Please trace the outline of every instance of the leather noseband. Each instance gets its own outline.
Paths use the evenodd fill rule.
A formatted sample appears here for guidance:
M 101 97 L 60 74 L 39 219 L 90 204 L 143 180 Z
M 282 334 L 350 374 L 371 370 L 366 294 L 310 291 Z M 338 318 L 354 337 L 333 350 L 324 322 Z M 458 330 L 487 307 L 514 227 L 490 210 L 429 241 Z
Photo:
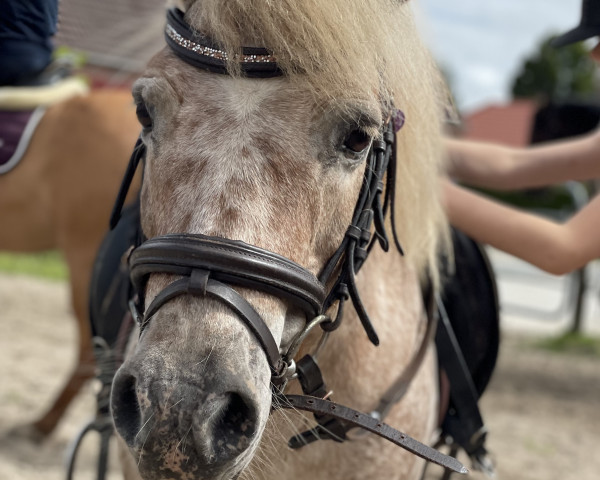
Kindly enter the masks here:
M 278 346 L 265 323 L 249 302 L 227 284 L 259 290 L 286 300 L 303 311 L 308 319 L 319 315 L 325 296 L 324 288 L 317 278 L 307 270 L 287 258 L 243 242 L 217 237 L 184 234 L 180 235 L 166 235 L 149 239 L 132 252 L 129 260 L 131 280 L 138 293 L 144 291 L 146 281 L 151 274 L 158 273 L 175 274 L 183 277 L 169 285 L 156 296 L 147 308 L 141 326 L 142 330 L 161 306 L 179 295 L 188 294 L 201 297 L 206 296 L 216 298 L 233 310 L 246 324 L 254 334 L 265 352 L 274 378 L 279 377 L 284 367 Z

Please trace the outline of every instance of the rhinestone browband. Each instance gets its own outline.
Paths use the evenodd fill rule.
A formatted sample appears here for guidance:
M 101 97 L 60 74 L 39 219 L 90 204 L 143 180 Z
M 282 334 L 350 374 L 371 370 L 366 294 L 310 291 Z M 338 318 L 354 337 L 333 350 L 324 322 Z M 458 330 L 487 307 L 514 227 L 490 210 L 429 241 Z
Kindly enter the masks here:
M 167 23 L 165 29 L 165 36 L 167 43 L 174 53 L 188 63 L 215 73 L 228 74 L 227 65 L 228 57 L 227 53 L 220 49 L 208 38 L 202 35 L 195 33 L 185 21 L 183 12 L 174 8 L 167 11 Z M 243 47 L 241 56 L 238 60 L 242 71 L 246 76 L 263 78 L 281 76 L 282 72 L 277 65 L 276 58 L 265 48 Z

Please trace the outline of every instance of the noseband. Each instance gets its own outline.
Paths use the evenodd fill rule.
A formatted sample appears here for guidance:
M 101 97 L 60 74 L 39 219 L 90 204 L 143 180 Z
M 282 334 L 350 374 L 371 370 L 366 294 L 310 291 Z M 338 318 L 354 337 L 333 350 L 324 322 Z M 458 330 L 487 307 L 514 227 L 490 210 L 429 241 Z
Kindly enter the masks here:
M 132 283 L 138 292 L 142 292 L 148 276 L 154 273 L 173 274 L 183 276 L 169 285 L 156 296 L 145 311 L 141 326 L 142 331 L 159 308 L 175 297 L 186 294 L 201 297 L 210 297 L 220 301 L 238 315 L 246 324 L 259 342 L 267 357 L 274 379 L 281 378 L 285 366 L 277 344 L 263 320 L 253 307 L 229 285 L 249 288 L 262 291 L 286 300 L 303 311 L 308 319 L 319 315 L 325 296 L 323 287 L 312 274 L 297 264 L 279 255 L 239 241 L 196 234 L 192 235 L 166 235 L 148 240 L 133 251 L 129 260 Z
M 376 242 L 387 252 L 390 243 L 385 227 L 385 215 L 390 210 L 393 239 L 397 250 L 402 253 L 394 221 L 394 200 L 396 171 L 395 134 L 404 121 L 401 112 L 390 113 L 378 139 L 374 140 L 369 152 L 363 182 L 350 224 L 341 243 L 318 276 L 285 257 L 240 241 L 197 234 L 171 234 L 148 239 L 132 251 L 129 258 L 130 276 L 138 296 L 133 312 L 140 326 L 140 336 L 155 313 L 170 300 L 182 295 L 212 298 L 226 306 L 244 322 L 263 349 L 271 370 L 275 403 L 278 408 L 294 408 L 314 412 L 320 426 L 336 433 L 328 437 L 342 442 L 350 428 L 360 427 L 383 437 L 422 457 L 458 472 L 467 472 L 460 463 L 382 423 L 379 419 L 316 397 L 283 395 L 282 391 L 290 378 L 299 378 L 305 394 L 322 396 L 323 382 L 319 368 L 310 355 L 296 366 L 293 358 L 310 330 L 319 325 L 326 333 L 335 330 L 341 324 L 344 302 L 350 298 L 369 340 L 377 346 L 379 339 L 360 298 L 354 278 Z M 198 68 L 221 74 L 227 74 L 227 54 L 208 38 L 194 32 L 187 24 L 181 11 L 169 9 L 165 37 L 168 45 L 179 58 Z M 292 342 L 287 352 L 281 352 L 268 327 L 250 303 L 231 286 L 258 290 L 284 300 L 304 313 L 307 319 L 306 327 Z M 260 48 L 243 48 L 241 58 L 236 58 L 244 75 L 256 78 L 268 78 L 283 75 L 270 51 Z M 426 352 L 435 323 L 429 322 L 427 334 L 407 371 L 384 397 L 388 397 L 379 411 L 382 416 L 406 389 Z M 111 217 L 111 227 L 115 226 L 137 166 L 145 157 L 145 146 L 139 139 L 132 156 Z M 142 315 L 143 296 L 148 278 L 156 273 L 181 276 L 156 295 Z M 292 439 L 289 445 L 296 448 L 313 440 L 304 440 L 299 444 Z M 337 305 L 337 317 L 332 320 L 327 314 Z

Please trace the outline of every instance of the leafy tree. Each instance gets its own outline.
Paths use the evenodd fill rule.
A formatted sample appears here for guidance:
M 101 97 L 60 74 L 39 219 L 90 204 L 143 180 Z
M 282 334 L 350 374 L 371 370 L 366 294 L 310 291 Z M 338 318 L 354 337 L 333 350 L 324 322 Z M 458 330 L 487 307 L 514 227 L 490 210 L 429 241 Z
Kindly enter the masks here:
M 513 82 L 512 93 L 514 98 L 534 98 L 543 103 L 564 101 L 570 98 L 591 98 L 596 91 L 596 69 L 595 62 L 590 58 L 586 48 L 581 42 L 564 47 L 558 48 L 552 47 L 550 43 L 553 37 L 544 40 L 535 54 L 525 60 L 520 72 Z

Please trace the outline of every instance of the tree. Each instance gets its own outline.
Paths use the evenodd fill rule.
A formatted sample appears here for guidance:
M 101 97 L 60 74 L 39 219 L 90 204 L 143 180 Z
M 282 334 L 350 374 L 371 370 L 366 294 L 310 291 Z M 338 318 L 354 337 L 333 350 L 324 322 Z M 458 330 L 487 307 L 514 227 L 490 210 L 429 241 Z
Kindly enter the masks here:
M 581 42 L 564 47 L 558 48 L 552 47 L 550 43 L 553 37 L 544 40 L 535 54 L 525 60 L 520 72 L 513 82 L 512 93 L 514 98 L 533 98 L 544 104 L 551 102 L 559 102 L 574 98 L 584 99 L 592 97 L 597 87 L 595 62 L 589 58 L 586 48 Z

